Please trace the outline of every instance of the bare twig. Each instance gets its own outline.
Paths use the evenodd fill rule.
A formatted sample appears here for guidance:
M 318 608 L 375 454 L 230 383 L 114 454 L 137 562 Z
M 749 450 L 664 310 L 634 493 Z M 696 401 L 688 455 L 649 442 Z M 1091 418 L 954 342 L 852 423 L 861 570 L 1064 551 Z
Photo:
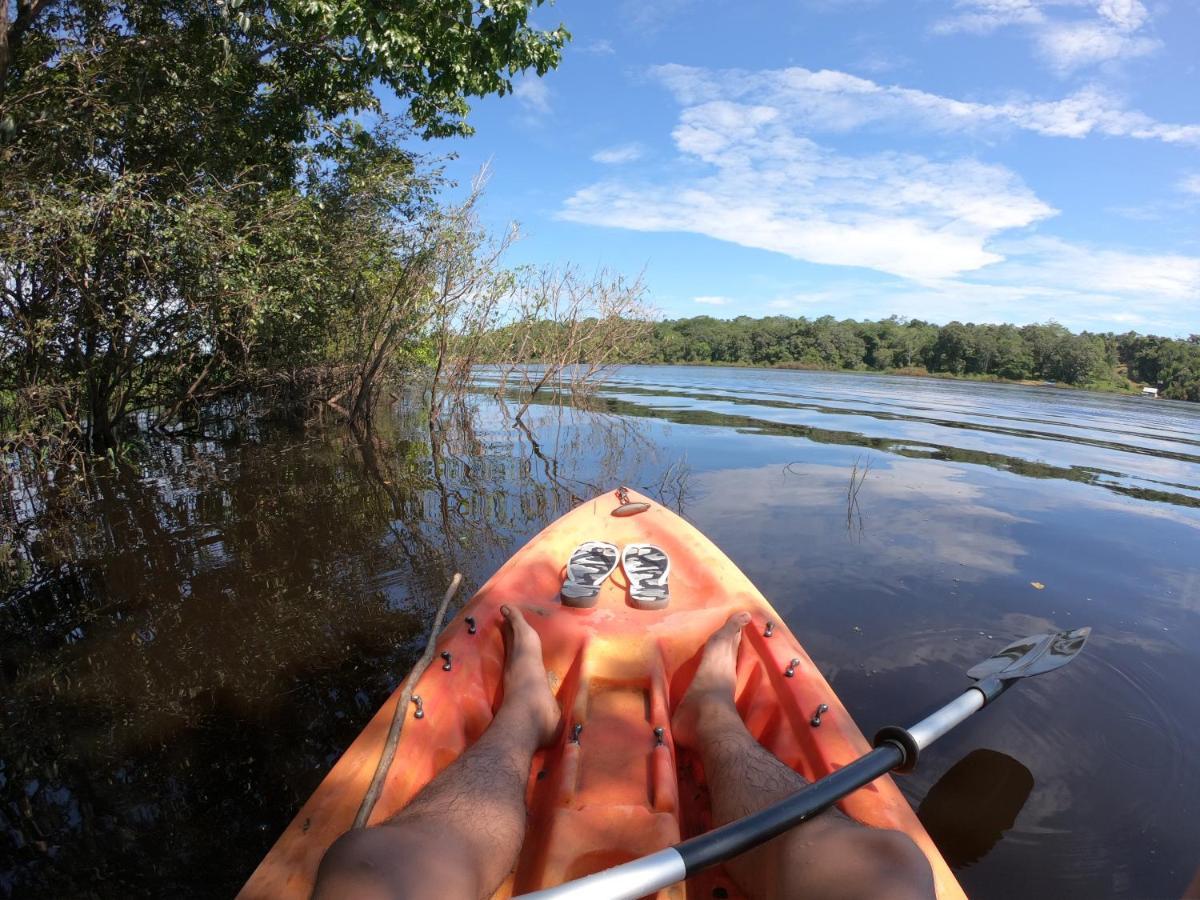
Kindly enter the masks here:
M 353 823 L 353 828 L 360 828 L 366 825 L 381 792 L 384 780 L 392 762 L 402 731 L 415 686 L 433 658 L 437 640 L 448 606 L 462 583 L 462 573 L 455 573 L 436 614 L 424 652 L 404 682 L 393 716 L 388 735 L 374 774 Z
M 869 458 L 864 462 L 861 456 L 854 461 L 847 490 L 846 521 L 847 532 L 851 532 L 856 519 L 860 536 L 864 530 L 863 519 L 858 500 L 858 496 L 867 475 L 871 467 L 871 462 Z M 860 463 L 862 463 L 862 467 L 860 471 Z

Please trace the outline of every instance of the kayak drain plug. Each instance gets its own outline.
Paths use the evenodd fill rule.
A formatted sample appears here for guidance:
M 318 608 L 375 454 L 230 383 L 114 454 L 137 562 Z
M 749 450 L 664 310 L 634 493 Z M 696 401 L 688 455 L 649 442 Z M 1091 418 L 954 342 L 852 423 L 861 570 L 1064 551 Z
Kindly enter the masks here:
M 784 673 L 785 676 L 790 678 L 795 676 L 795 668 L 800 662 L 800 658 L 793 658 L 790 662 Z
M 442 669 L 445 671 L 451 671 L 452 665 L 452 655 L 450 651 L 443 651 L 440 655 L 444 662 Z
M 822 723 L 821 716 L 830 709 L 826 703 L 820 703 L 810 721 L 811 727 L 819 727 Z

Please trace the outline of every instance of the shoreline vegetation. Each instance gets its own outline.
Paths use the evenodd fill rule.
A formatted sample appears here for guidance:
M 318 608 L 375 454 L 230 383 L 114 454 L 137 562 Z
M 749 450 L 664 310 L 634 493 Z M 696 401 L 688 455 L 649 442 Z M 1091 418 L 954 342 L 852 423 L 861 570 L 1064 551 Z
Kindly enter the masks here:
M 431 429 L 462 403 L 476 364 L 499 363 L 503 374 L 496 392 L 513 398 L 516 421 L 543 391 L 585 397 L 612 367 L 624 363 L 716 363 L 1032 381 L 1126 391 L 1147 383 L 1169 398 L 1200 401 L 1200 336 L 1179 340 L 1133 334 L 1075 334 L 1054 323 L 1026 326 L 768 317 L 656 319 L 641 279 L 571 267 L 513 268 L 503 260 L 517 230 L 492 233 L 482 226 L 477 206 L 487 173 L 462 191 L 445 178 L 442 161 L 415 152 L 420 137 L 468 135 L 469 98 L 510 94 L 516 77 L 542 76 L 558 66 L 569 34 L 562 26 L 542 31 L 529 21 L 544 0 L 478 6 L 461 21 L 428 4 L 381 11 L 364 0 L 245 0 L 224 4 L 185 0 L 131 9 L 113 0 L 22 3 L 15 20 L 0 19 L 0 424 L 6 497 L 29 489 L 26 477 L 66 485 L 104 461 L 132 460 L 147 432 L 189 438 L 267 417 L 369 429 L 376 404 L 410 385 L 420 387 Z M 400 99 L 398 114 L 384 114 L 381 90 Z M 0 549 L 13 526 L 0 519 Z
M 1184 340 L 1134 333 L 1075 333 L 1054 322 L 1024 326 L 951 322 L 941 326 L 919 320 L 894 317 L 877 321 L 838 320 L 830 315 L 815 319 L 784 317 L 718 319 L 708 315 L 656 322 L 638 359 L 626 360 L 656 364 L 718 365 L 941 378 L 1029 385 L 1051 385 L 1116 393 L 1139 394 L 1144 386 L 1155 387 L 1163 398 L 1200 402 L 1200 334 Z
M 1108 386 L 1093 384 L 1069 384 L 1039 379 L 1013 379 L 987 374 L 957 374 L 946 372 L 932 372 L 920 366 L 882 369 L 848 369 L 805 363 L 785 363 L 769 364 L 718 362 L 637 362 L 626 365 L 658 365 L 745 369 L 767 371 L 793 371 L 870 376 L 875 375 L 1005 385 L 1037 387 L 1052 387 L 1071 390 L 1081 390 L 1143 397 L 1141 388 L 1147 386 L 1129 380 L 1127 388 L 1119 385 Z

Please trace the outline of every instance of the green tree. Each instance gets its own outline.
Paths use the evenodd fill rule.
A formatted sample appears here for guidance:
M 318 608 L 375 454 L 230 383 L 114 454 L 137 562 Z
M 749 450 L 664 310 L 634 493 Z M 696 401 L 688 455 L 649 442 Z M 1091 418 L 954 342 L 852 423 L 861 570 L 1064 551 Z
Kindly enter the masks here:
M 930 371 L 941 371 L 962 374 L 967 370 L 968 364 L 974 352 L 974 344 L 970 329 L 961 323 L 955 321 L 943 326 L 930 352 L 929 365 Z
M 437 183 L 402 146 L 405 135 L 467 134 L 468 97 L 507 93 L 519 72 L 543 74 L 558 63 L 567 32 L 535 30 L 527 19 L 537 0 L 478 5 L 427 0 L 391 5 L 359 0 L 152 0 L 131 5 L 109 0 L 21 0 L 0 6 L 0 370 L 40 418 L 72 423 L 91 450 L 107 450 L 119 441 L 121 425 L 143 410 L 162 420 L 239 383 L 255 364 L 296 365 L 324 353 L 333 304 L 363 302 L 362 264 L 408 246 Z M 364 114 L 378 115 L 380 86 L 407 104 L 402 128 L 369 129 Z M 373 195 L 357 206 L 339 196 L 339 179 Z M 347 221 L 376 231 L 348 242 Z M 388 178 L 371 181 L 364 169 L 384 162 Z M 408 284 L 418 302 L 425 286 Z
M 1020 380 L 1031 378 L 1033 374 L 1033 354 L 1017 329 L 1010 325 L 1003 325 L 996 330 L 996 345 L 993 371 L 1002 378 Z

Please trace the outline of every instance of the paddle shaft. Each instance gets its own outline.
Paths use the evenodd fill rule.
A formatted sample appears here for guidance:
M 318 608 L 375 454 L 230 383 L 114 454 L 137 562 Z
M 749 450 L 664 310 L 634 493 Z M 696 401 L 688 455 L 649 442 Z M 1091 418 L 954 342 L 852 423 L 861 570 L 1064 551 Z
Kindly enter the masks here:
M 818 815 L 841 799 L 892 770 L 913 763 L 917 753 L 972 715 L 1006 688 L 1007 684 L 991 678 L 974 686 L 907 730 L 896 728 L 881 731 L 877 747 L 850 764 L 806 786 L 790 796 L 752 814 L 650 855 L 556 887 L 521 895 L 520 900 L 637 900 L 747 851 Z

